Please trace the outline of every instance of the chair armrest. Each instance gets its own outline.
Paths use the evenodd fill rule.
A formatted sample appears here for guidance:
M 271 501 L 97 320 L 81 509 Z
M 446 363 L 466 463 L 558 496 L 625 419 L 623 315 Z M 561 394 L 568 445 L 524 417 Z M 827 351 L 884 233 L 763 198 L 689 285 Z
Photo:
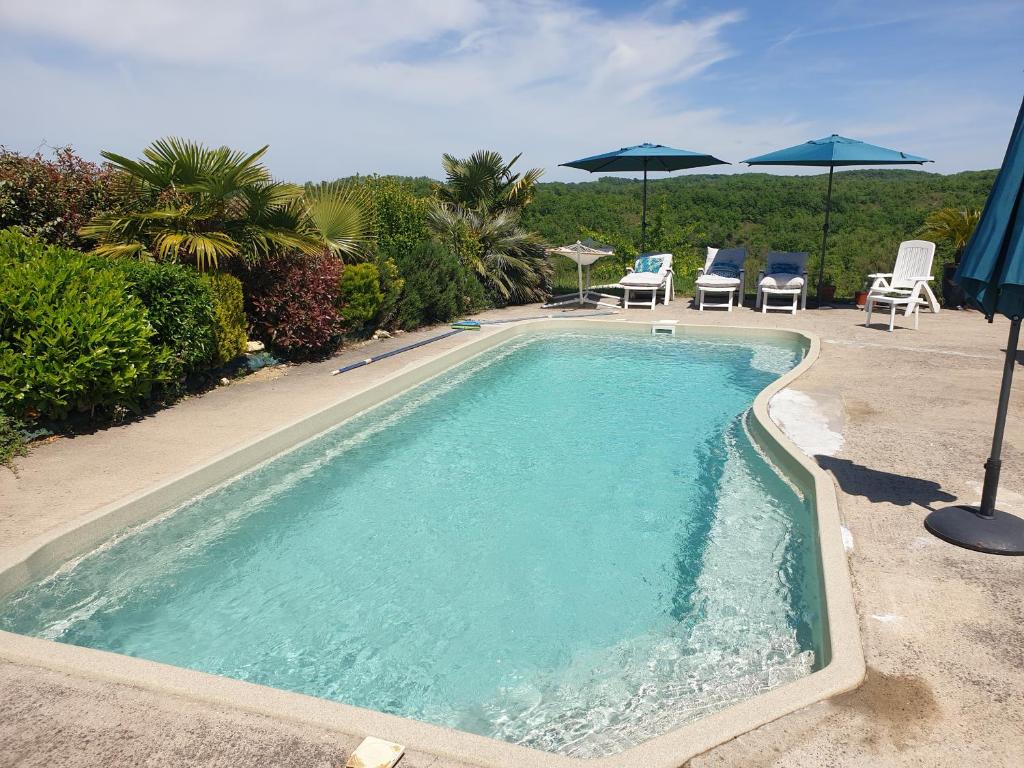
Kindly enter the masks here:
M 705 271 L 704 267 L 699 267 L 696 273 L 696 278 L 699 278 L 705 275 Z
M 872 273 L 867 275 L 867 277 L 872 279 L 883 278 L 888 278 L 893 276 L 893 273 Z
M 924 282 L 931 281 L 935 279 L 933 276 L 916 276 L 909 278 L 911 280 Z
M 635 272 L 633 271 L 635 271 L 633 267 L 627 267 L 626 270 L 626 274 L 630 274 Z

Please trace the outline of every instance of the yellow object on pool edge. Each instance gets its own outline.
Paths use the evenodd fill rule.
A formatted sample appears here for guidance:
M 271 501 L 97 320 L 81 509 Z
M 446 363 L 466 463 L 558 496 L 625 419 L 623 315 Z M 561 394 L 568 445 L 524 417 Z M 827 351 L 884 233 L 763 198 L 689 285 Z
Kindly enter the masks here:
M 404 746 L 374 737 L 366 737 L 347 760 L 344 768 L 393 768 L 404 754 Z

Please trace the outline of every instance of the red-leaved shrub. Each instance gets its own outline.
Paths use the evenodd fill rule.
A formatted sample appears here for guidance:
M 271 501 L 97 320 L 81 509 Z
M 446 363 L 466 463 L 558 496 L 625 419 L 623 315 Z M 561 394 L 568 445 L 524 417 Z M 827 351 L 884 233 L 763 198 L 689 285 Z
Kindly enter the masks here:
M 110 169 L 82 159 L 70 147 L 54 148 L 51 160 L 40 154 L 22 155 L 0 146 L 0 229 L 15 226 L 24 234 L 58 246 L 86 249 L 93 245 L 79 236 L 78 229 L 99 212 L 126 209 L 132 205 L 134 193 L 124 178 Z
M 250 322 L 250 336 L 262 340 L 272 349 L 292 359 L 308 359 L 328 355 L 335 349 L 344 331 L 344 324 L 337 308 L 340 282 L 343 266 L 339 259 L 330 255 L 313 257 L 297 253 L 286 253 L 269 258 L 255 265 L 240 270 L 239 275 L 245 287 L 247 312 Z

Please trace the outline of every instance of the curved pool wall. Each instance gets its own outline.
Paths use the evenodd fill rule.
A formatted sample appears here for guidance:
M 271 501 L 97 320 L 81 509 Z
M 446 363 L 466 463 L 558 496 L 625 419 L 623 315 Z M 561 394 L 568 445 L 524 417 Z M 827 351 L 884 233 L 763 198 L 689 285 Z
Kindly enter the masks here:
M 738 333 L 750 340 L 800 341 L 807 353 L 801 365 L 772 384 L 756 398 L 745 427 L 767 459 L 780 468 L 812 504 L 821 554 L 819 578 L 825 592 L 826 633 L 815 642 L 819 671 L 651 739 L 618 754 L 587 762 L 612 764 L 679 765 L 688 758 L 735 735 L 816 700 L 856 685 L 864 674 L 831 481 L 792 447 L 767 418 L 767 399 L 813 361 L 817 353 L 817 340 L 795 333 L 678 326 L 679 335 L 717 337 Z M 447 370 L 454 365 L 528 331 L 550 328 L 597 328 L 650 334 L 650 324 L 601 321 L 540 321 L 508 327 L 469 339 L 453 351 L 423 360 L 344 401 L 147 493 L 95 514 L 44 542 L 37 542 L 1 562 L 0 587 L 6 593 L 53 571 L 55 565 L 105 540 L 128 525 L 146 520 L 346 419 Z M 576 764 L 575 760 L 440 727 L 142 660 L 0 632 L 0 655 L 137 683 L 211 700 L 275 715 L 310 720 L 354 734 L 375 734 L 404 742 L 413 748 L 483 764 Z

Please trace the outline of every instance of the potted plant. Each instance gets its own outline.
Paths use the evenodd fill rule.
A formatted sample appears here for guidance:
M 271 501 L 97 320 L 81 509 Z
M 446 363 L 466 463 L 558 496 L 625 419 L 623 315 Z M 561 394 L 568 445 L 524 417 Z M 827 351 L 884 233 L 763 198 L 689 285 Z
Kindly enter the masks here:
M 863 309 L 865 306 L 869 288 L 869 281 L 865 281 L 862 285 L 862 289 L 856 292 L 855 293 L 855 303 L 858 309 Z

